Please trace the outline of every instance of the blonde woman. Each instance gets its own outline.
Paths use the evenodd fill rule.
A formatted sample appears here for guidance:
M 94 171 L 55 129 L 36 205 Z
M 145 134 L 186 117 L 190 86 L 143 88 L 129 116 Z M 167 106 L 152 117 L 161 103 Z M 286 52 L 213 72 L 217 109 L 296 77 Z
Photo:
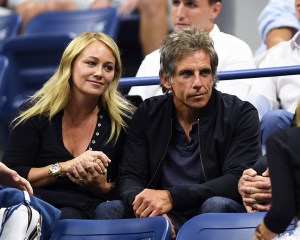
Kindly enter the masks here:
M 267 151 L 269 170 L 272 188 L 272 204 L 270 209 L 266 215 L 263 222 L 257 226 L 253 240 L 268 240 L 273 238 L 278 234 L 283 232 L 288 226 L 294 217 L 298 221 L 296 230 L 292 235 L 279 237 L 278 239 L 287 240 L 300 239 L 300 157 L 300 150 L 299 146 L 300 132 L 300 101 L 296 111 L 296 123 L 297 127 L 282 129 L 270 135 L 267 141 Z
M 97 205 L 114 197 L 114 181 L 116 177 L 119 162 L 123 152 L 123 145 L 126 135 L 127 122 L 131 117 L 131 109 L 128 103 L 117 90 L 122 70 L 119 50 L 115 42 L 109 37 L 102 33 L 88 32 L 80 35 L 70 42 L 63 54 L 59 67 L 52 77 L 46 82 L 42 88 L 20 107 L 20 114 L 13 120 L 13 126 L 7 147 L 2 158 L 4 163 L 30 182 L 34 189 L 34 194 L 58 208 L 62 211 L 62 218 L 85 218 L 89 219 L 94 217 Z

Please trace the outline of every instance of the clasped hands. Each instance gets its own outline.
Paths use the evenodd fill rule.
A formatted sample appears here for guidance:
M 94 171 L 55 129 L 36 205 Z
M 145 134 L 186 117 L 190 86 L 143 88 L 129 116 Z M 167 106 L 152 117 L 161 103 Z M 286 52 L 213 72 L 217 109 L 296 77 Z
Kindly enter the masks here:
M 75 158 L 66 162 L 62 163 L 63 167 L 63 171 L 68 178 L 73 182 L 81 186 L 88 186 L 93 188 L 106 187 L 103 185 L 107 184 L 107 168 L 111 160 L 107 156 L 107 155 L 100 151 L 94 151 L 88 150 Z
M 242 176 L 239 181 L 238 186 L 239 193 L 242 195 L 243 203 L 248 213 L 249 212 L 266 211 L 270 209 L 271 203 L 271 199 L 272 195 L 271 186 L 268 169 L 261 176 L 257 174 L 255 170 L 251 169 L 248 169 L 244 171 Z

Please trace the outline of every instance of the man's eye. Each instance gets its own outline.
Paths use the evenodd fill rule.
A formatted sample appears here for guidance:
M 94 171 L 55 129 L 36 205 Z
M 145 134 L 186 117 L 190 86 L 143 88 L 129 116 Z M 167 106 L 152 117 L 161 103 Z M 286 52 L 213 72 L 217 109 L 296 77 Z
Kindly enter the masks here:
M 195 2 L 189 2 L 185 4 L 187 5 L 186 6 L 190 8 L 193 8 L 197 6 L 193 3 Z
M 211 74 L 211 70 L 207 69 L 202 70 L 200 73 L 202 76 L 207 76 Z
M 178 6 L 179 5 L 179 1 L 173 0 L 172 3 L 174 6 Z

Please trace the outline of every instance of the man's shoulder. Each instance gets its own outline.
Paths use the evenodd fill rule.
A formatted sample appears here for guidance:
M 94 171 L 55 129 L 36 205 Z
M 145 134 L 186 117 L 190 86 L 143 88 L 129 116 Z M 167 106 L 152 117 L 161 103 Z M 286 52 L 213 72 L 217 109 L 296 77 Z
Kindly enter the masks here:
M 224 44 L 228 43 L 226 44 L 234 45 L 236 47 L 241 46 L 246 47 L 250 49 L 250 46 L 243 40 L 233 35 L 227 33 L 221 32 L 220 33 L 219 40 L 223 40 L 224 41 L 223 44 Z
M 146 56 L 142 62 L 137 72 L 136 77 L 154 76 L 158 76 L 159 74 L 160 56 L 160 49 L 158 49 L 154 51 L 147 55 Z
M 210 35 L 213 40 L 217 45 L 220 43 L 222 43 L 223 48 L 224 46 L 225 45 L 233 45 L 235 44 L 247 46 L 250 48 L 248 44 L 246 42 L 239 38 L 235 36 L 221 31 L 217 24 L 214 24 L 213 30 L 211 31 Z
M 164 95 L 155 96 L 145 99 L 142 105 L 144 105 L 144 107 L 151 108 L 160 108 L 165 104 L 169 103 L 172 99 L 171 95 L 167 94 L 162 94 Z
M 158 49 L 146 55 L 144 60 L 148 60 L 157 59 L 157 57 L 159 61 L 160 55 L 160 49 Z
M 221 93 L 223 92 L 218 91 L 219 96 L 220 95 L 225 106 L 227 106 L 231 109 L 235 108 L 235 109 L 252 108 L 256 110 L 256 109 L 250 102 L 242 100 L 238 97 L 234 95 L 226 93 Z
M 141 119 L 143 119 L 143 121 L 147 121 L 155 119 L 160 119 L 160 120 L 165 117 L 170 116 L 172 111 L 172 97 L 168 95 L 161 95 L 159 96 L 155 96 L 145 99 L 139 106 L 134 115 L 135 115 L 134 118 Z

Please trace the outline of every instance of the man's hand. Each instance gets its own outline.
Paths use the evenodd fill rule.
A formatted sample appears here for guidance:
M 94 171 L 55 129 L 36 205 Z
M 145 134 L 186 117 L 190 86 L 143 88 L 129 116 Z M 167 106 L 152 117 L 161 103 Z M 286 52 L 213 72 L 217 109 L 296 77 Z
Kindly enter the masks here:
M 265 171 L 262 176 L 257 175 L 256 171 L 252 169 L 248 169 L 244 171 L 242 176 L 239 181 L 238 186 L 239 193 L 242 195 L 243 203 L 248 213 L 249 212 L 266 211 L 270 209 L 271 203 L 271 196 L 272 198 L 271 185 L 268 170 Z
M 156 216 L 162 215 L 168 213 L 172 208 L 173 207 L 172 200 L 170 192 L 166 190 L 162 190 L 144 189 L 143 191 L 136 196 L 134 201 L 133 204 L 133 210 L 136 217 L 140 218 Z

